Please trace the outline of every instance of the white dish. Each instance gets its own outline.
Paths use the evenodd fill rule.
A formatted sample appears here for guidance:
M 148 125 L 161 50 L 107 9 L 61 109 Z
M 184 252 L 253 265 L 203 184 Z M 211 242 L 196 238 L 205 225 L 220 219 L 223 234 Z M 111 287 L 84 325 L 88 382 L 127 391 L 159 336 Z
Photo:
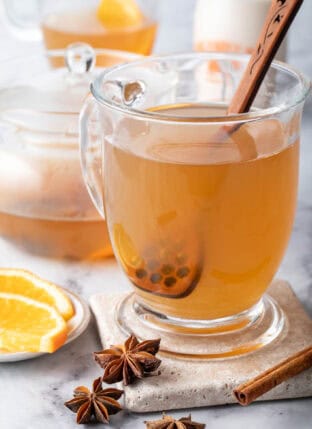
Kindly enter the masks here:
M 68 344 L 80 336 L 86 329 L 89 323 L 90 319 L 90 311 L 88 305 L 84 300 L 68 289 L 62 288 L 63 290 L 71 300 L 75 310 L 75 315 L 68 322 L 68 335 L 67 340 L 64 345 Z M 47 353 L 20 352 L 15 353 L 0 353 L 0 363 L 20 361 L 25 360 L 32 359 L 43 355 Z

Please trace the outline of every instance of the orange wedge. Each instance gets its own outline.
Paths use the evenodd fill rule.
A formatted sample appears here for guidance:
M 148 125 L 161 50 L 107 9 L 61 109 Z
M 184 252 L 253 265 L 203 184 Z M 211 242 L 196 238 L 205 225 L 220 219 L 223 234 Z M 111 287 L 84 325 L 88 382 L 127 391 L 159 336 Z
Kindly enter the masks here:
M 124 229 L 121 224 L 115 224 L 113 229 L 113 233 L 116 251 L 125 270 L 130 267 L 135 268 L 139 268 L 143 263 L 143 261 L 135 247 L 131 239 Z
M 67 337 L 67 326 L 62 316 L 51 306 L 20 295 L 7 293 L 0 293 L 0 348 L 10 352 L 20 352 L 24 351 L 33 352 L 53 352 L 63 345 Z
M 44 280 L 30 272 L 20 269 L 10 269 L 2 268 L 0 271 L 0 293 L 6 293 L 22 295 L 23 296 L 51 306 L 55 308 L 65 320 L 69 320 L 74 314 L 74 309 L 70 300 L 62 291 L 62 290 L 55 285 L 45 280 Z
M 138 25 L 142 22 L 143 18 L 142 13 L 135 0 L 101 0 L 100 4 L 97 10 L 97 16 L 99 20 L 106 28 L 111 29 L 127 27 Z

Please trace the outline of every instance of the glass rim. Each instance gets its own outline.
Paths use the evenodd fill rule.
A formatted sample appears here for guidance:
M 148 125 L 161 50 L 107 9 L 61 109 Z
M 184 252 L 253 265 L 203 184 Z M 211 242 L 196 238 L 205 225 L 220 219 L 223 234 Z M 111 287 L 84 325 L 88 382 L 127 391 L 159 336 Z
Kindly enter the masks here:
M 99 74 L 95 80 L 90 84 L 90 90 L 95 99 L 103 105 L 117 111 L 146 120 L 158 121 L 171 123 L 195 123 L 199 124 L 218 123 L 248 122 L 267 118 L 295 108 L 305 101 L 309 94 L 312 88 L 310 79 L 294 67 L 286 63 L 279 61 L 273 61 L 270 67 L 282 71 L 292 74 L 301 84 L 301 89 L 300 96 L 294 102 L 286 104 L 282 104 L 264 109 L 259 109 L 245 113 L 216 116 L 210 116 L 205 118 L 193 116 L 189 117 L 174 115 L 168 115 L 155 111 L 147 111 L 141 110 L 125 105 L 121 105 L 109 99 L 102 94 L 99 88 L 99 84 L 113 73 L 131 67 L 168 59 L 173 60 L 184 59 L 201 58 L 209 60 L 219 59 L 217 60 L 226 59 L 235 61 L 244 60 L 246 63 L 251 56 L 247 54 L 231 53 L 212 52 L 198 52 L 160 55 L 142 58 L 136 61 L 121 64 L 111 67 Z

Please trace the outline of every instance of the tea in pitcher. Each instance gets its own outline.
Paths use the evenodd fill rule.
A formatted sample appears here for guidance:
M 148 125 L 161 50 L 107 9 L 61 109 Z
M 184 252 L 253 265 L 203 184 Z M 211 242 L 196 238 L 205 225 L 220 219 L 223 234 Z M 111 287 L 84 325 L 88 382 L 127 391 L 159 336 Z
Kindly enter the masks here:
M 63 141 L 53 145 L 46 135 L 39 144 L 38 140 L 30 142 L 23 148 L 26 136 L 30 138 L 29 131 L 21 129 L 16 135 L 21 146 L 15 153 L 12 148 L 0 149 L 0 190 L 1 194 L 0 211 L 0 236 L 20 248 L 29 252 L 49 257 L 71 259 L 89 259 L 95 260 L 112 254 L 105 221 L 100 218 L 93 206 L 84 185 L 80 169 L 77 145 L 69 146 Z M 32 135 L 33 140 L 39 136 Z
M 73 260 L 80 259 L 97 260 L 107 256 L 111 256 L 112 252 L 105 222 L 102 220 L 89 221 L 91 220 L 80 220 L 40 219 L 3 213 L 0 213 L 0 234 L 3 238 L 8 239 L 18 247 L 32 253 L 43 256 Z

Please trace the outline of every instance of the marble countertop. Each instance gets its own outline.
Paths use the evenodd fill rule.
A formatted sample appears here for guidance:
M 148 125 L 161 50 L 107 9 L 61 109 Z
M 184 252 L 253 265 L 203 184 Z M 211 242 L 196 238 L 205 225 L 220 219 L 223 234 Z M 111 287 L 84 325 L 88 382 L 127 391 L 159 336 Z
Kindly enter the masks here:
M 76 427 L 74 420 L 75 416 L 63 407 L 63 402 L 71 397 L 73 388 L 83 384 L 87 385 L 99 375 L 99 370 L 93 361 L 91 353 L 100 348 L 99 338 L 93 321 L 87 330 L 79 339 L 52 355 L 47 355 L 35 360 L 0 365 L 0 429 L 67 429 Z M 311 137 L 312 133 L 312 99 L 307 103 L 303 120 L 300 184 L 298 211 L 290 244 L 278 275 L 289 280 L 311 316 L 312 310 L 312 159 Z M 87 299 L 93 294 L 103 291 L 117 292 L 127 290 L 127 282 L 112 258 L 102 263 L 92 264 L 51 260 L 25 254 L 0 239 L 0 266 L 27 268 L 56 283 L 71 289 Z M 312 414 L 312 398 L 260 403 L 245 408 L 235 405 L 196 409 L 192 410 L 193 418 L 198 421 L 205 422 L 208 429 L 237 429 L 243 427 L 285 429 L 296 428 L 300 429 L 311 428 Z M 163 4 L 163 24 L 156 48 L 157 52 L 188 51 L 191 47 L 191 18 L 194 0 L 172 0 Z M 312 77 L 312 35 L 309 24 L 312 20 L 312 5 L 310 1 L 304 5 L 290 36 L 289 51 L 289 61 Z M 21 44 L 8 35 L 4 26 L 0 24 L 0 58 L 26 50 L 33 51 L 41 47 L 37 44 Z M 145 415 L 131 414 L 125 411 L 115 417 L 109 427 L 117 429 L 143 428 L 145 419 L 152 419 L 158 415 Z M 190 410 L 171 413 L 178 417 L 188 414 Z M 170 26 L 172 33 L 168 35 Z

